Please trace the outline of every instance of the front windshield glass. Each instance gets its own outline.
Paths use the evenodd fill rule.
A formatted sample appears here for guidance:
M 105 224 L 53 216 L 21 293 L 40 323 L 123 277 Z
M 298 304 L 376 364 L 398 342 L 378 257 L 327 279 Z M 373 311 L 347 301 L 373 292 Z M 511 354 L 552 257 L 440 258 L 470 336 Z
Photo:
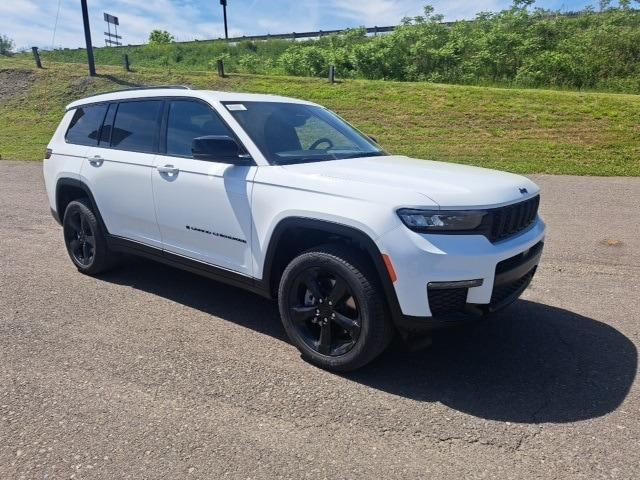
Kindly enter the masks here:
M 303 104 L 274 102 L 252 102 L 223 102 L 226 107 L 244 129 L 271 164 L 289 164 L 383 155 L 387 154 L 371 140 L 356 130 L 331 112 L 321 107 Z

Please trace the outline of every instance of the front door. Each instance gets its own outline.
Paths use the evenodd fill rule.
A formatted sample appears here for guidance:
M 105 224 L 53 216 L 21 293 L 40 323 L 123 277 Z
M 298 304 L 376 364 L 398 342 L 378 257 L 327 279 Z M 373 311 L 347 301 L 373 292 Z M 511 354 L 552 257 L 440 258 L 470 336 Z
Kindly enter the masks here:
M 247 275 L 252 275 L 251 246 L 252 233 L 251 200 L 251 191 L 257 166 L 237 166 L 211 161 L 194 160 L 191 154 L 192 139 L 207 135 L 233 135 L 210 105 L 194 100 L 181 99 L 168 101 L 166 117 L 166 138 L 162 139 L 161 149 L 165 152 L 156 157 L 152 180 L 158 224 L 160 229 L 164 249 L 168 252 Z

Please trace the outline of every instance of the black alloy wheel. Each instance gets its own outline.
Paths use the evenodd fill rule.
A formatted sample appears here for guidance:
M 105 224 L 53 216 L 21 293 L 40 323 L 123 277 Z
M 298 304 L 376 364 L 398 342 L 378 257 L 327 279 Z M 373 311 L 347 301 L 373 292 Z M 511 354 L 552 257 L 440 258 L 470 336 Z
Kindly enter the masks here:
M 108 247 L 107 241 L 90 201 L 86 197 L 71 201 L 66 207 L 63 218 L 63 234 L 68 253 L 75 266 L 80 272 L 90 275 L 95 275 L 109 269 L 117 263 L 118 257 Z
M 81 210 L 74 210 L 69 216 L 67 228 L 65 228 L 65 239 L 69 247 L 70 252 L 76 262 L 85 267 L 90 267 L 95 258 L 96 244 L 95 234 L 89 221 Z
M 305 359 L 322 368 L 343 372 L 354 370 L 368 363 L 384 351 L 393 337 L 395 329 L 388 316 L 384 294 L 370 259 L 361 251 L 349 245 L 337 243 L 317 246 L 300 254 L 291 260 L 283 272 L 278 289 L 278 302 L 283 325 L 292 343 L 298 348 Z
M 325 268 L 315 267 L 301 272 L 296 278 L 289 296 L 289 309 L 297 334 L 313 350 L 323 355 L 332 356 L 342 355 L 351 350 L 358 340 L 361 329 L 361 322 L 359 308 L 356 300 L 346 281 L 337 274 Z

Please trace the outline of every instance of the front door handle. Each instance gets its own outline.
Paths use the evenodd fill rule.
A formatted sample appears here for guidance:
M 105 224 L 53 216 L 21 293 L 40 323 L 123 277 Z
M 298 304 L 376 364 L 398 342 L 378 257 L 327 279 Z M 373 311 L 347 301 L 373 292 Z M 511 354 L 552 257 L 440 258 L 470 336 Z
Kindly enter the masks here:
M 164 166 L 158 166 L 156 167 L 159 173 L 164 174 L 175 175 L 179 172 L 178 168 L 172 165 L 166 165 Z
M 92 157 L 87 158 L 87 159 L 91 165 L 96 166 L 101 166 L 104 161 L 104 159 L 99 155 L 95 155 Z

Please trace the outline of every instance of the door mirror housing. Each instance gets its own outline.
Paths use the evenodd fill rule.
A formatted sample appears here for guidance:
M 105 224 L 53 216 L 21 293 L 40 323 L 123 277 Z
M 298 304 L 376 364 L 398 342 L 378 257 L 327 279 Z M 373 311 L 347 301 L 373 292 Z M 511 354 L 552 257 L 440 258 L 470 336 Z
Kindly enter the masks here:
M 251 156 L 245 152 L 235 139 L 227 135 L 210 135 L 194 138 L 192 142 L 192 154 L 194 159 L 208 161 L 232 164 L 235 165 L 251 165 L 252 161 Z

